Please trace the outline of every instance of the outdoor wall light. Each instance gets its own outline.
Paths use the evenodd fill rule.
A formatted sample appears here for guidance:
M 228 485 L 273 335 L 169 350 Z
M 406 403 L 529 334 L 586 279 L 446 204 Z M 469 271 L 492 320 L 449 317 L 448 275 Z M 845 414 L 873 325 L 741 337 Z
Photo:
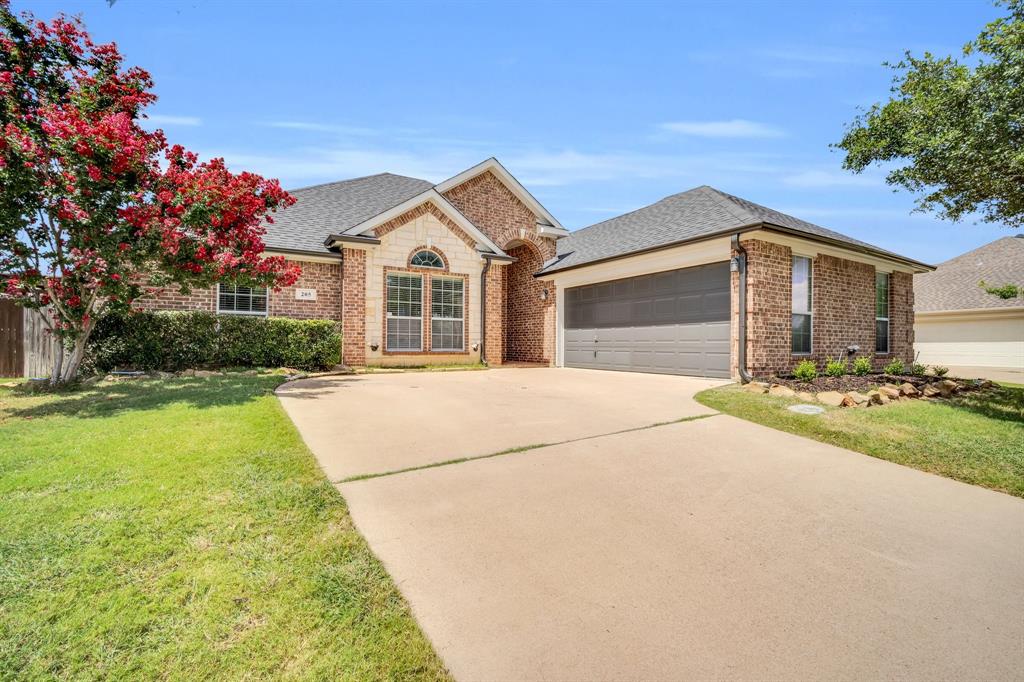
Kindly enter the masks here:
M 379 348 L 379 344 L 376 342 L 374 342 L 370 344 L 370 350 L 376 352 Z
M 541 290 L 540 295 L 540 299 L 545 302 L 548 298 L 548 290 L 545 288 Z
M 473 344 L 472 344 L 471 348 L 474 352 L 479 350 L 479 343 L 475 343 Z

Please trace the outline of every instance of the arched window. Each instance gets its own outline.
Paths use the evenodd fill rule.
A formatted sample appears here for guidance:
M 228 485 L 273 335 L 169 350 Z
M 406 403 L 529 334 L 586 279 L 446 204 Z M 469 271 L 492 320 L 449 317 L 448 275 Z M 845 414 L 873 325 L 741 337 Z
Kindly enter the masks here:
M 410 262 L 410 266 L 430 268 L 444 269 L 444 263 L 441 257 L 435 252 L 428 250 L 421 250 L 414 254 Z

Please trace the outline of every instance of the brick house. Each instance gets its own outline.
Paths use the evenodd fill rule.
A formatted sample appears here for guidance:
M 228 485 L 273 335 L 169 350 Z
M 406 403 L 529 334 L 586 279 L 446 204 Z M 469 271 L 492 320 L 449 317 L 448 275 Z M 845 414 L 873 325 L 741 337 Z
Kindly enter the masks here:
M 151 309 L 206 309 L 223 313 L 335 319 L 343 326 L 345 364 L 393 366 L 484 361 L 491 365 L 519 362 L 564 366 L 730 377 L 788 372 L 798 360 L 846 356 L 853 346 L 880 366 L 895 356 L 910 362 L 913 348 L 913 273 L 928 271 L 929 266 L 705 186 L 684 192 L 622 216 L 570 233 L 496 160 L 489 159 L 439 184 L 387 173 L 295 190 L 296 204 L 277 215 L 266 236 L 267 251 L 300 262 L 304 274 L 294 286 L 276 292 L 226 286 L 185 296 L 165 290 L 141 303 Z

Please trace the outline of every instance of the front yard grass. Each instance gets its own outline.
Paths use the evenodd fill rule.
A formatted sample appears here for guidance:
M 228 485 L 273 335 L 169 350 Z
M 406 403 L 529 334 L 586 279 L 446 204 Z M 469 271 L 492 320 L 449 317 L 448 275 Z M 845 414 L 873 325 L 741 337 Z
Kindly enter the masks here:
M 282 677 L 304 679 L 447 679 L 447 674 L 390 579 L 354 527 L 340 494 L 325 478 L 272 393 L 280 377 L 231 375 L 216 378 L 104 383 L 68 394 L 29 394 L 22 388 L 0 388 L 0 679 L 253 679 Z
M 799 401 L 752 393 L 735 384 L 703 391 L 696 396 L 698 402 L 726 414 L 965 482 L 1024 497 L 1024 387 L 1001 386 L 995 389 L 962 394 L 948 401 L 909 400 L 868 409 L 846 408 L 828 408 L 822 415 L 802 415 L 785 409 Z

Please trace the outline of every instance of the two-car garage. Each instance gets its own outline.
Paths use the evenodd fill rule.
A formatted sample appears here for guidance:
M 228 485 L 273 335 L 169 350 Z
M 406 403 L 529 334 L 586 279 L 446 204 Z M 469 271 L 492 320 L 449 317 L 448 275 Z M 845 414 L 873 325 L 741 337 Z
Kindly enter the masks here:
M 565 288 L 562 336 L 564 365 L 569 367 L 677 374 L 728 378 L 730 374 L 730 271 L 728 261 L 658 272 Z

